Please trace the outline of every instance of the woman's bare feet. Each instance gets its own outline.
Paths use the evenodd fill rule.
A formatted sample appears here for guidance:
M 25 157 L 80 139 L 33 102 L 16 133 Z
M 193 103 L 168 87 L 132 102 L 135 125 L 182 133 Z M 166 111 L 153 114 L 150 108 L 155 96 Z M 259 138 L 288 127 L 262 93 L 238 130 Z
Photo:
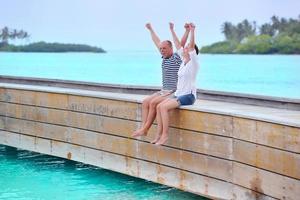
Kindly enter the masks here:
M 132 137 L 145 136 L 147 135 L 147 131 L 145 131 L 145 130 L 141 128 L 133 132 Z
M 154 144 L 158 142 L 161 136 L 161 134 L 157 134 L 154 140 L 149 143 Z
M 166 143 L 168 139 L 168 136 L 161 136 L 158 142 L 155 143 L 155 145 L 162 145 Z

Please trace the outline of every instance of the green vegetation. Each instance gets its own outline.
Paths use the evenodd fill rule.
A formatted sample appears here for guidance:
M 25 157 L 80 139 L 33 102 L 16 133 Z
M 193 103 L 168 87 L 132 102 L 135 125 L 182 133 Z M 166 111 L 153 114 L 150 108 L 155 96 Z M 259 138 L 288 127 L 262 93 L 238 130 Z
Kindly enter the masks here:
M 215 43 L 211 45 L 202 47 L 201 49 L 201 53 L 235 54 L 300 54 L 300 14 L 298 19 L 287 19 L 283 18 L 279 19 L 277 16 L 273 16 L 270 23 L 266 23 L 258 27 L 255 21 L 251 23 L 246 19 L 236 25 L 229 22 L 225 22 L 222 26 L 222 32 L 225 37 L 225 41 Z
M 4 29 L 0 29 L 0 53 L 1 51 L 10 52 L 88 52 L 103 53 L 105 52 L 102 48 L 94 47 L 88 45 L 76 44 L 68 44 L 54 43 L 50 43 L 42 42 L 32 43 L 28 45 L 18 45 L 20 46 L 9 44 L 8 42 L 9 40 L 22 39 L 26 39 L 30 37 L 28 33 L 22 30 L 19 31 L 15 29 L 11 30 L 7 27 L 2 28 Z
M 87 52 L 104 53 L 105 51 L 101 48 L 78 44 L 68 44 L 54 43 L 38 42 L 36 43 L 32 43 L 28 45 L 20 46 L 10 45 L 6 45 L 2 47 L 0 47 L 0 51 L 17 52 Z

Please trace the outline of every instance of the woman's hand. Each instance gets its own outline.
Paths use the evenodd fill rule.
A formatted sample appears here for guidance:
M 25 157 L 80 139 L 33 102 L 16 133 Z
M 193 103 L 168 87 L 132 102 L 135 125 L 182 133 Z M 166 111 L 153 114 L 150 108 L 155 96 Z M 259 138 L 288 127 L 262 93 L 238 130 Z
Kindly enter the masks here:
M 173 30 L 174 29 L 174 25 L 171 21 L 169 24 L 170 30 Z
M 148 23 L 145 25 L 148 30 L 152 30 L 152 27 L 150 23 Z

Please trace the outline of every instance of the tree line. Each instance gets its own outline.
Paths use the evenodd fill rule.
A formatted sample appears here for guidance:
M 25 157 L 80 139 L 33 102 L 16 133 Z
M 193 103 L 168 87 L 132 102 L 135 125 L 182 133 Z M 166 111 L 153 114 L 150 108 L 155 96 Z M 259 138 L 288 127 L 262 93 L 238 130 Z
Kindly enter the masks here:
M 1 51 L 10 52 L 86 52 L 101 53 L 105 53 L 106 51 L 101 48 L 91 46 L 82 44 L 71 44 L 53 43 L 39 42 L 35 42 L 37 43 L 32 43 L 28 45 L 17 45 L 19 46 L 13 45 L 8 45 L 1 47 L 0 48 L 0 53 Z
M 26 45 L 17 45 L 9 44 L 9 40 L 10 41 L 17 39 L 28 39 L 30 36 L 27 32 L 23 30 L 10 29 L 7 27 L 3 27 L 5 28 L 0 29 L 0 53 L 1 51 L 10 52 L 89 52 L 102 53 L 106 52 L 102 48 L 94 47 L 88 45 L 80 44 L 71 44 L 53 43 L 39 42 L 33 43 Z
M 280 18 L 276 16 L 272 16 L 270 23 L 265 23 L 260 26 L 259 27 L 255 21 L 251 22 L 246 19 L 236 25 L 235 25 L 230 22 L 224 22 L 221 27 L 221 32 L 224 34 L 225 40 L 220 42 L 215 43 L 211 45 L 202 47 L 201 52 L 204 53 L 226 53 L 259 54 L 300 54 L 300 14 L 298 19 L 292 19 Z

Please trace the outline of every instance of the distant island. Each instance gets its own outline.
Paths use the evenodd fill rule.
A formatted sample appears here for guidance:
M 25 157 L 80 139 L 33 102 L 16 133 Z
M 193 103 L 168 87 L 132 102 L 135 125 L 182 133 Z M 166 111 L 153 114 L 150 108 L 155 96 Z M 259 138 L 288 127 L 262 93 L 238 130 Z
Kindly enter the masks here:
M 10 52 L 86 52 L 101 53 L 105 53 L 106 51 L 101 48 L 89 46 L 88 45 L 76 44 L 68 44 L 56 43 L 36 42 L 38 43 L 33 43 L 26 45 L 18 45 L 20 46 L 12 45 L 8 45 L 0 46 L 0 53 L 1 51 Z
M 26 39 L 30 37 L 30 36 L 26 31 L 13 29 L 14 30 L 12 30 L 7 27 L 2 28 L 4 29 L 0 29 L 0 52 L 86 52 L 101 53 L 105 53 L 106 51 L 101 48 L 91 46 L 82 44 L 73 44 L 53 43 L 49 43 L 41 41 L 41 42 L 32 43 L 27 45 L 17 45 L 9 44 L 8 40 L 22 39 Z
M 283 18 L 279 19 L 277 16 L 273 16 L 270 23 L 266 23 L 260 26 L 257 26 L 255 21 L 251 23 L 246 19 L 236 25 L 235 25 L 230 22 L 224 22 L 221 28 L 222 32 L 225 37 L 225 41 L 217 42 L 207 46 L 202 47 L 200 51 L 201 53 L 220 54 L 300 54 L 300 14 L 298 19 L 287 19 Z

